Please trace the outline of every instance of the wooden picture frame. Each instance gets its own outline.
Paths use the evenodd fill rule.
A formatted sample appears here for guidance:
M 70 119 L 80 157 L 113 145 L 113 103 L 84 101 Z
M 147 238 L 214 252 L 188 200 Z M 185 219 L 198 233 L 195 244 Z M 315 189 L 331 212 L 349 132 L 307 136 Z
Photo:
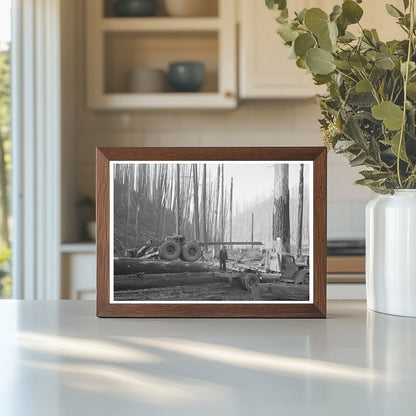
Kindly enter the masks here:
M 326 227 L 327 199 L 326 195 L 327 183 L 327 150 L 323 147 L 298 147 L 182 148 L 97 148 L 96 185 L 97 215 L 97 317 L 150 317 L 273 318 L 326 318 Z M 224 166 L 236 166 L 229 169 L 243 168 L 251 163 L 261 168 L 273 165 L 276 173 L 276 166 L 290 165 L 308 166 L 310 189 L 309 227 L 311 231 L 308 238 L 311 257 L 307 263 L 312 279 L 309 288 L 309 297 L 304 301 L 224 301 L 141 301 L 134 302 L 115 300 L 114 289 L 116 280 L 114 276 L 114 263 L 121 260 L 114 256 L 114 246 L 112 225 L 114 208 L 114 195 L 111 201 L 115 178 L 114 173 L 120 171 L 122 163 L 149 165 L 153 164 L 164 165 L 177 163 L 178 171 L 182 163 L 186 166 L 195 163 L 197 173 L 200 165 L 208 166 L 218 162 L 222 163 L 222 177 L 224 181 Z M 260 279 L 255 280 L 254 287 L 263 289 L 262 273 L 256 272 Z M 276 209 L 276 193 L 274 193 L 272 209 Z M 283 255 L 275 249 L 277 258 L 281 261 Z M 180 187 L 180 177 L 178 172 L 178 190 Z M 238 274 L 242 280 L 246 273 Z M 303 196 L 303 181 L 299 177 L 298 183 L 302 183 Z M 230 217 L 234 218 L 231 210 Z

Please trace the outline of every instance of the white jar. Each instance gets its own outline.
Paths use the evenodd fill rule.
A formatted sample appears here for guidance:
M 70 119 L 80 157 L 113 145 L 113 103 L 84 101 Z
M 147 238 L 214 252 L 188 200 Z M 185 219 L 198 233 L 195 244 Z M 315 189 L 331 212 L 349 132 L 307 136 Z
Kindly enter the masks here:
M 369 202 L 366 208 L 366 273 L 367 305 L 369 309 L 379 312 L 396 315 L 416 317 L 416 190 L 397 190 L 393 196 L 381 196 Z

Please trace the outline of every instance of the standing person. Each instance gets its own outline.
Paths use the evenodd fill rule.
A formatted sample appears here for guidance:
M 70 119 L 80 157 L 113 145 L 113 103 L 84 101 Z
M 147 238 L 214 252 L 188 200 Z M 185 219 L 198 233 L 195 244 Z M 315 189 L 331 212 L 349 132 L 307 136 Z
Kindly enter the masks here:
M 219 253 L 219 255 L 220 271 L 226 272 L 226 262 L 228 258 L 228 255 L 225 246 L 222 246 L 222 248 Z

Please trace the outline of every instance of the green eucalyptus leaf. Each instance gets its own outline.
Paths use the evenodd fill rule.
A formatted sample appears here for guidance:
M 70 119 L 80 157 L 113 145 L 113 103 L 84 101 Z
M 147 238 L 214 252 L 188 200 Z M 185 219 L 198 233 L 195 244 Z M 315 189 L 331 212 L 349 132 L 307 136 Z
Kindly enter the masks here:
M 277 31 L 278 33 L 282 38 L 285 42 L 286 44 L 290 44 L 292 42 L 297 38 L 298 34 L 298 32 L 292 28 L 289 24 L 283 23 L 285 24 L 280 24 Z
M 339 32 L 338 33 L 338 28 L 335 22 L 329 22 L 328 26 L 329 34 L 331 41 L 334 46 L 336 46 L 337 41 Z
M 407 94 L 408 98 L 415 100 L 416 100 L 416 82 L 411 82 L 407 84 Z
M 303 23 L 304 21 L 305 15 L 307 10 L 305 7 L 302 11 L 296 14 L 296 18 L 299 22 Z
M 329 16 L 331 22 L 335 22 L 342 14 L 342 7 L 338 5 L 335 5 L 333 8 L 333 10 Z
M 299 57 L 296 59 L 296 63 L 297 67 L 301 68 L 302 69 L 308 69 L 305 58 L 303 57 Z
M 343 12 L 342 15 L 349 24 L 353 24 L 358 23 L 363 15 L 363 10 L 355 1 L 351 0 L 347 0 L 343 2 L 342 8 Z
M 336 22 L 338 29 L 339 33 L 341 37 L 345 35 L 347 27 L 348 27 L 348 23 L 342 14 L 341 16 L 339 16 Z
M 403 111 L 401 107 L 397 105 L 390 101 L 384 101 L 379 104 L 372 107 L 372 114 L 375 119 L 383 121 L 387 129 L 394 131 L 400 130 L 402 125 Z
M 315 85 L 323 85 L 328 83 L 331 81 L 331 77 L 329 74 L 325 75 L 314 74 L 313 79 L 315 83 Z
M 326 30 L 327 30 L 327 25 L 329 20 L 327 15 L 322 9 L 318 8 L 312 8 L 307 10 L 305 14 L 304 23 L 309 30 L 316 35 L 318 35 Z
M 392 175 L 391 174 L 390 172 L 382 172 L 375 170 L 371 170 L 367 171 L 363 171 L 359 172 L 363 177 L 367 179 L 378 180 L 387 178 Z
M 282 10 L 286 8 L 287 6 L 287 1 L 285 0 L 265 0 L 265 3 L 268 8 L 272 10 Z
M 352 69 L 352 65 L 349 61 L 339 60 L 335 60 L 331 62 L 338 68 L 342 70 L 350 70 Z
M 318 37 L 318 44 L 320 48 L 325 50 L 329 52 L 333 52 L 334 50 L 334 45 L 331 39 L 328 27 L 327 28 L 327 29 L 319 34 Z
M 391 4 L 386 4 L 385 7 L 388 13 L 392 16 L 397 18 L 405 16 L 404 15 L 401 11 Z
M 386 70 L 393 70 L 395 65 L 395 63 L 393 59 L 393 57 L 388 56 L 390 57 L 382 56 L 380 53 L 379 56 L 376 57 L 375 62 L 376 67 Z
M 370 44 L 374 44 L 375 42 L 374 37 L 373 39 L 373 35 L 371 31 L 372 30 L 365 29 L 362 31 L 365 41 Z
M 363 79 L 356 84 L 356 91 L 360 93 L 365 92 L 371 92 L 372 88 L 371 89 L 371 84 L 368 80 L 364 79 Z
M 376 42 L 379 42 L 380 41 L 377 30 L 375 29 L 371 29 L 371 31 L 373 38 Z
M 315 75 L 317 74 L 321 75 L 325 75 L 329 74 L 334 71 L 335 65 L 332 63 L 333 59 L 333 55 L 329 52 L 319 48 L 313 48 L 308 51 L 306 55 L 306 62 L 310 71 Z
M 392 152 L 397 158 L 399 153 L 400 137 L 400 133 L 399 131 L 396 135 L 395 134 L 391 140 L 392 141 L 383 140 L 381 141 L 382 143 L 388 145 L 386 146 L 390 146 Z M 405 140 L 403 140 L 402 145 L 400 149 L 400 154 L 399 158 L 403 161 L 407 162 L 409 161 L 406 153 L 405 146 Z
M 301 33 L 296 39 L 294 43 L 294 48 L 296 55 L 296 56 L 304 58 L 305 57 L 307 52 L 316 45 L 316 42 L 313 36 L 309 33 Z
M 334 146 L 334 151 L 341 153 L 346 151 L 354 145 L 354 142 L 350 140 L 338 140 Z
M 362 70 L 368 63 L 368 61 L 362 56 L 358 54 L 355 54 L 351 56 L 349 61 L 351 65 L 355 68 L 359 70 Z
M 355 157 L 350 160 L 350 166 L 353 167 L 363 165 L 367 158 L 367 156 L 365 152 L 361 152 L 358 156 Z
M 358 38 L 352 33 L 348 31 L 345 31 L 344 35 L 339 38 L 338 41 L 344 43 L 348 43 Z M 337 28 L 339 31 L 339 28 L 337 24 Z

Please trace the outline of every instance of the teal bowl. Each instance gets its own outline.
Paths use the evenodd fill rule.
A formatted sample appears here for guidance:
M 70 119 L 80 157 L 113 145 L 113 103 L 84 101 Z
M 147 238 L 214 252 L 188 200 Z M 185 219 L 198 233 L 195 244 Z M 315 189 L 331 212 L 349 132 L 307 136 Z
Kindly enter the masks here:
M 203 63 L 197 62 L 183 61 L 185 62 L 174 62 L 169 65 L 169 79 L 173 89 L 177 92 L 198 92 L 202 87 L 204 83 L 205 79 L 205 68 Z
M 157 4 L 156 0 L 119 0 L 114 4 L 114 9 L 116 16 L 123 17 L 146 17 L 155 16 L 157 12 Z

